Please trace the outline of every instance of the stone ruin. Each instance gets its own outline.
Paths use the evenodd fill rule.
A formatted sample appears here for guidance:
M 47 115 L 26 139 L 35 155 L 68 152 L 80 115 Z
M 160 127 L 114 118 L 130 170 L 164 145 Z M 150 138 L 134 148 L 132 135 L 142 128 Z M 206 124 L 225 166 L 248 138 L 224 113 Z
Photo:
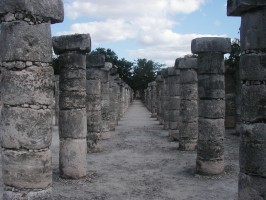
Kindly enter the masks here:
M 4 189 L 3 199 L 52 199 L 52 175 L 50 146 L 52 138 L 53 115 L 58 116 L 54 123 L 59 125 L 60 139 L 60 174 L 62 178 L 79 179 L 87 176 L 87 151 L 99 148 L 100 139 L 108 139 L 120 119 L 125 113 L 133 99 L 133 90 L 118 77 L 116 67 L 111 63 L 107 63 L 102 55 L 93 56 L 85 54 L 90 52 L 90 36 L 85 34 L 62 36 L 53 38 L 54 52 L 59 55 L 60 69 L 60 78 L 54 78 L 52 66 L 52 42 L 50 24 L 62 22 L 64 15 L 62 0 L 40 0 L 34 4 L 25 0 L 0 1 L 0 41 L 2 50 L 0 51 L 1 81 L 1 101 L 0 108 L 2 116 L 0 124 L 2 155 L 2 165 Z M 205 175 L 216 175 L 224 172 L 224 132 L 226 127 L 235 128 L 240 135 L 240 149 L 239 200 L 265 199 L 266 169 L 265 165 L 266 143 L 265 135 L 266 131 L 266 71 L 265 64 L 266 50 L 265 24 L 266 2 L 259 0 L 228 0 L 227 11 L 229 16 L 241 16 L 241 59 L 238 73 L 226 71 L 223 54 L 230 52 L 230 38 L 197 38 L 192 41 L 191 49 L 193 53 L 198 54 L 198 58 L 187 58 L 177 59 L 174 67 L 165 69 L 158 73 L 156 80 L 150 84 L 145 93 L 145 103 L 148 108 L 169 133 L 170 138 L 179 142 L 179 150 L 197 150 L 196 172 Z
M 52 137 L 53 101 L 53 88 L 52 48 L 51 29 L 49 25 L 63 21 L 63 4 L 61 0 L 41 0 L 36 3 L 23 0 L 13 0 L 8 1 L 0 0 L 0 30 L 1 28 L 0 41 L 1 45 L 0 58 L 2 79 L 1 84 L 1 92 L 3 105 L 0 125 L 2 153 L 2 165 L 4 189 L 3 199 L 52 199 L 52 179 L 51 156 L 50 148 Z

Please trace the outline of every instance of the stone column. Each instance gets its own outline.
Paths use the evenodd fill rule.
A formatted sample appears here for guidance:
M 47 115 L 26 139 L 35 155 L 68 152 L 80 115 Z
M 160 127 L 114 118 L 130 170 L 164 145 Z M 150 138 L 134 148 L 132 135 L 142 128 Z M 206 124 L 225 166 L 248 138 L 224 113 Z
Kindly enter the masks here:
M 12 199 L 52 199 L 52 179 L 51 156 L 50 148 L 52 136 L 53 102 L 53 82 L 52 53 L 51 31 L 50 27 L 51 23 L 63 22 L 63 3 L 59 0 L 36 1 L 36 2 L 18 0 L 8 1 L 0 0 L 0 41 L 1 47 L 0 56 L 2 80 L 1 87 L 3 105 L 0 126 L 2 153 L 2 169 L 4 189 L 3 196 L 3 200 Z
M 54 52 L 59 55 L 60 76 L 59 85 L 60 90 L 59 99 L 59 135 L 60 141 L 59 164 L 60 174 L 62 178 L 79 179 L 85 177 L 87 173 L 87 161 L 86 157 L 87 153 L 87 141 L 86 143 L 87 129 L 86 104 L 86 53 L 90 53 L 91 41 L 89 34 L 76 34 L 74 35 L 70 35 L 55 37 L 53 37 L 53 44 Z
M 266 132 L 266 50 L 266 1 L 258 0 L 259 1 L 243 0 L 239 0 L 237 1 L 228 1 L 228 15 L 235 16 L 241 16 L 240 43 L 241 50 L 240 67 L 241 93 L 240 97 L 241 101 L 241 113 L 240 115 L 241 124 L 240 155 L 240 169 L 238 189 L 239 200 L 266 199 Z
M 87 120 L 87 143 L 88 151 L 92 150 L 93 151 L 99 150 L 99 140 L 101 139 L 102 125 L 102 119 L 101 110 L 102 112 L 101 103 L 101 81 L 102 73 L 101 69 L 104 68 L 105 64 L 105 59 L 104 55 L 89 55 L 91 56 L 87 56 L 86 81 L 86 98 Z
M 168 102 L 169 122 L 169 135 L 172 140 L 177 141 L 179 140 L 179 136 L 180 118 L 180 70 L 174 67 L 170 67 L 169 69 L 168 67 L 168 84 L 169 98 Z
M 163 80 L 161 74 L 161 72 L 158 72 L 158 74 L 156 78 L 157 88 L 156 86 L 157 98 L 157 120 L 158 120 L 160 125 L 164 124 L 163 123 L 162 114 L 162 100 L 163 84 Z
M 193 53 L 198 53 L 198 80 L 199 110 L 198 141 L 197 152 L 196 173 L 207 175 L 216 175 L 224 172 L 224 135 L 225 129 L 224 125 L 225 111 L 225 94 L 224 71 L 225 73 L 224 64 L 224 54 L 230 52 L 231 46 L 230 38 L 223 38 L 207 37 L 205 38 L 199 38 L 192 40 L 191 48 Z
M 169 128 L 169 112 L 168 108 L 169 104 L 169 97 L 168 80 L 168 69 L 163 69 L 162 72 L 163 77 L 164 77 L 163 94 L 163 126 L 164 130 L 168 130 Z
M 156 89 L 157 85 L 155 81 L 154 80 L 151 84 L 151 100 L 152 98 L 151 107 L 151 114 L 152 112 L 151 116 L 152 118 L 156 118 L 157 116 L 157 94 L 156 90 L 157 91 Z
M 102 68 L 101 87 L 101 106 L 102 124 L 102 130 L 101 139 L 107 139 L 111 137 L 110 128 L 110 77 L 109 72 L 112 67 L 112 63 L 106 62 L 104 68 Z
M 198 89 L 197 66 L 197 58 L 184 58 L 179 60 L 178 66 L 180 70 L 180 88 L 181 92 L 180 119 L 181 123 L 180 124 L 180 136 L 179 149 L 187 151 L 196 149 L 198 137 Z
M 118 84 L 116 82 L 117 74 L 117 70 L 115 66 L 113 66 L 113 67 L 110 71 L 110 90 L 110 130 L 113 131 L 114 131 L 117 124 L 118 118 L 118 114 L 117 116 L 119 104 L 118 103 Z

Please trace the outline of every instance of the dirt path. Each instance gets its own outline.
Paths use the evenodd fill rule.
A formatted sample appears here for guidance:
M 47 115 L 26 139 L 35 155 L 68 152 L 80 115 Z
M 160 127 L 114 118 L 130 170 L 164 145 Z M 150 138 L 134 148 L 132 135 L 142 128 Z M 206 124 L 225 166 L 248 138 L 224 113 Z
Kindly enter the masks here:
M 238 137 L 226 133 L 226 173 L 222 176 L 210 178 L 194 175 L 196 152 L 182 152 L 177 149 L 179 143 L 170 142 L 168 137 L 168 132 L 163 130 L 155 119 L 150 118 L 150 114 L 140 101 L 135 101 L 117 127 L 112 138 L 101 142 L 103 152 L 88 154 L 88 176 L 86 180 L 74 181 L 64 180 L 59 178 L 58 165 L 58 133 L 55 127 L 54 138 L 52 146 L 53 159 L 54 179 L 53 183 L 55 200 L 142 200 L 223 200 L 221 199 L 231 200 L 236 199 L 237 193 L 238 153 Z

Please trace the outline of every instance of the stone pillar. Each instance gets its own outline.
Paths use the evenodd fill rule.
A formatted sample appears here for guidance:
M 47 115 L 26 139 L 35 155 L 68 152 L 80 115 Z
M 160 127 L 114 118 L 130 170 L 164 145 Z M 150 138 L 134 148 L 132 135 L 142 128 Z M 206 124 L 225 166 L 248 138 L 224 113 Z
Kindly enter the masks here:
M 192 40 L 191 48 L 193 53 L 198 53 L 198 84 L 199 106 L 199 127 L 197 152 L 196 173 L 207 175 L 216 175 L 224 172 L 224 135 L 225 129 L 224 125 L 225 111 L 225 94 L 224 71 L 225 73 L 224 64 L 224 54 L 230 52 L 231 46 L 230 38 L 215 38 L 207 37 L 205 38 L 199 38 Z
M 99 140 L 101 139 L 102 125 L 102 117 L 101 110 L 102 112 L 101 103 L 101 81 L 102 73 L 101 69 L 104 68 L 105 64 L 105 59 L 104 55 L 89 55 L 91 56 L 87 56 L 86 81 L 86 98 L 87 120 L 87 143 L 88 151 L 93 150 L 91 151 L 95 151 L 99 150 Z
M 55 108 L 54 111 L 55 109 L 55 114 L 54 119 L 55 117 L 54 124 L 54 125 L 58 126 L 59 122 L 59 75 L 55 75 L 54 84 L 54 99 L 55 103 L 54 101 Z
M 118 94 L 118 85 L 116 81 L 116 80 L 118 77 L 117 72 L 117 68 L 114 66 L 113 66 L 110 71 L 110 91 L 110 130 L 113 131 L 114 131 L 117 124 L 118 118 L 118 109 L 119 105 L 118 100 L 119 99 Z
M 170 67 L 169 69 L 168 67 L 168 84 L 169 98 L 168 102 L 169 122 L 169 135 L 172 140 L 177 141 L 179 140 L 179 136 L 180 118 L 180 70 L 174 67 Z
M 59 164 L 60 174 L 62 178 L 79 179 L 85 177 L 87 173 L 87 161 L 86 157 L 87 153 L 87 141 L 86 143 L 87 129 L 86 104 L 86 53 L 90 53 L 91 41 L 89 34 L 76 34 L 74 35 L 70 35 L 55 37 L 53 37 L 53 44 L 54 52 L 59 55 L 60 76 L 59 85 L 60 90 L 59 99 L 59 135 L 60 141 Z
M 241 96 L 241 113 L 240 115 L 241 125 L 240 154 L 240 169 L 238 189 L 238 194 L 239 200 L 266 199 L 266 148 L 266 61 L 266 19 L 266 1 L 258 0 L 259 1 L 243 0 L 239 0 L 237 1 L 228 1 L 228 15 L 235 16 L 241 16 L 240 42 L 241 52 L 240 64 Z
M 162 72 L 163 77 L 164 77 L 163 94 L 163 126 L 164 130 L 168 130 L 169 128 L 169 112 L 168 108 L 169 104 L 169 97 L 168 80 L 168 69 L 163 69 Z
M 181 92 L 180 119 L 181 123 L 180 124 L 180 136 L 179 149 L 186 151 L 195 150 L 197 145 L 198 135 L 198 89 L 197 66 L 197 58 L 184 58 L 179 60 L 178 65 L 179 70 L 180 68 L 180 88 Z
M 109 72 L 112 67 L 112 63 L 106 62 L 104 68 L 102 68 L 101 87 L 101 105 L 102 123 L 102 130 L 101 139 L 107 139 L 111 137 L 110 128 L 110 77 Z
M 156 118 L 157 116 L 157 91 L 156 89 L 157 85 L 155 81 L 154 80 L 151 84 L 151 100 L 152 98 L 151 107 L 151 114 L 152 112 L 151 116 L 152 118 Z
M 63 4 L 61 0 L 55 0 L 37 1 L 35 2 L 18 0 L 8 1 L 0 0 L 0 40 L 1 47 L 0 56 L 0 62 L 2 78 L 1 88 L 3 105 L 0 126 L 2 153 L 2 171 L 4 188 L 3 197 L 4 200 L 11 199 L 52 199 L 52 179 L 51 156 L 50 148 L 52 136 L 53 104 L 53 82 L 52 53 L 51 31 L 50 27 L 51 23 L 63 22 Z
M 161 74 L 161 72 L 158 72 L 158 74 L 156 78 L 157 88 L 156 86 L 157 100 L 157 120 L 158 120 L 160 125 L 164 124 L 163 123 L 162 112 L 162 100 L 163 84 L 163 80 Z

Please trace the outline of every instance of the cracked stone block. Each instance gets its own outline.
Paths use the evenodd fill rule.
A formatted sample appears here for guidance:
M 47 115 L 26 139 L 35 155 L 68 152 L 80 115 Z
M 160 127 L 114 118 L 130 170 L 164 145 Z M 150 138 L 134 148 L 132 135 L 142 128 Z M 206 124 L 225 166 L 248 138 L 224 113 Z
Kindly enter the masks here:
M 51 158 L 51 154 L 50 150 L 46 150 L 38 152 L 21 151 L 7 150 L 2 150 L 2 161 L 3 179 L 5 184 L 9 186 L 18 188 L 23 189 L 40 189 L 47 188 L 51 185 L 52 181 Z
M 218 100 L 212 99 L 214 100 L 200 100 L 199 103 L 199 117 L 203 117 L 211 119 L 224 119 L 225 117 L 225 101 L 223 100 Z
M 79 179 L 85 177 L 87 174 L 87 158 L 86 160 L 87 154 L 87 143 L 86 139 L 77 139 L 73 140 L 61 140 L 60 143 L 60 150 L 59 154 L 60 154 L 59 160 L 60 164 L 60 175 L 64 178 Z
M 25 0 L 1 0 L 0 3 L 0 15 L 2 15 L 10 12 L 14 13 L 22 11 L 26 11 L 28 13 L 34 16 L 37 16 L 43 19 L 50 19 L 51 23 L 55 23 L 62 22 L 64 18 L 64 11 L 63 4 L 62 0 L 31 0 L 33 1 Z
M 91 50 L 91 39 L 89 34 L 76 34 L 72 35 L 66 35 L 55 37 L 53 37 L 53 48 L 55 53 L 58 54 L 62 54 L 66 52 L 73 51 L 81 52 L 85 53 L 89 53 Z M 85 66 L 87 65 L 83 65 L 81 66 Z
M 16 22 L 1 23 L 0 26 L 1 31 L 0 38 L 1 49 L 0 54 L 2 61 L 27 61 L 44 62 L 48 62 L 46 63 L 52 62 L 52 51 L 51 32 L 50 23 L 45 23 L 39 24 L 34 26 L 22 21 L 14 21 Z M 9 34 L 11 33 L 17 33 L 15 34 Z
M 48 105 L 52 105 L 53 93 L 53 72 L 52 67 L 41 67 L 33 66 L 23 70 L 19 71 L 15 71 L 7 70 L 2 68 L 1 73 L 2 71 L 2 81 L 1 85 L 2 91 L 2 101 L 9 105 L 35 104 Z
M 30 108 L 10 107 L 5 107 L 4 105 L 2 112 L 3 116 L 6 116 L 1 119 L 0 125 L 1 139 L 1 144 L 3 148 L 14 149 L 19 149 L 23 148 L 28 149 L 35 149 L 35 150 L 47 148 L 51 145 L 52 137 L 52 131 L 51 133 L 52 125 L 52 114 L 53 116 L 52 110 L 47 109 L 43 110 L 43 109 L 38 110 Z
M 199 118 L 198 122 L 199 130 L 199 134 L 198 139 L 208 141 L 208 140 L 213 141 L 217 139 L 221 139 L 224 138 L 225 133 L 224 124 L 224 119 L 213 119 Z
M 60 138 L 66 138 L 77 139 L 86 138 L 87 132 L 87 117 L 86 110 L 84 107 L 83 109 L 79 109 L 63 110 L 60 111 L 59 116 L 60 120 L 59 127 Z
M 218 99 L 224 99 L 225 97 L 225 82 L 224 75 L 201 75 L 199 76 L 198 87 L 198 92 L 199 98 Z

